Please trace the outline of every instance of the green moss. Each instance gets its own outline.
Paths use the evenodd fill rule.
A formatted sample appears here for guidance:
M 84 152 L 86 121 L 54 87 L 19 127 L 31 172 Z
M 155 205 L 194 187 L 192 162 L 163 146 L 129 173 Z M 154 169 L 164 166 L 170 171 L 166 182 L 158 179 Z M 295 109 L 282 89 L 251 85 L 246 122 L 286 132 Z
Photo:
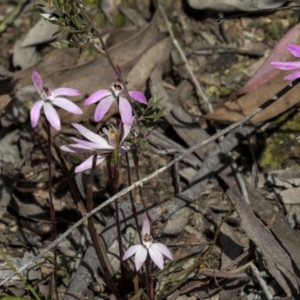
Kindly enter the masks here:
M 270 31 L 270 35 L 272 39 L 279 41 L 282 37 L 284 33 L 283 32 L 284 29 L 282 23 L 278 21 L 274 20 L 269 24 Z
M 117 28 L 121 28 L 125 26 L 126 22 L 126 20 L 125 16 L 121 15 L 123 14 L 117 13 L 114 18 L 114 23 Z
M 265 169 L 272 170 L 285 167 L 300 168 L 300 166 L 298 162 L 300 158 L 300 145 L 296 138 L 300 133 L 300 111 L 290 119 L 286 119 L 289 117 L 289 114 L 285 114 L 277 119 L 274 124 L 278 126 L 276 130 L 268 140 L 267 144 L 264 149 L 259 162 L 261 167 Z
M 223 86 L 210 86 L 207 90 L 208 95 L 211 96 L 215 96 L 219 98 L 222 98 L 228 96 L 232 93 L 232 90 L 227 87 Z
M 288 19 L 289 24 L 291 27 L 297 24 L 298 22 L 298 17 L 294 16 L 290 16 Z

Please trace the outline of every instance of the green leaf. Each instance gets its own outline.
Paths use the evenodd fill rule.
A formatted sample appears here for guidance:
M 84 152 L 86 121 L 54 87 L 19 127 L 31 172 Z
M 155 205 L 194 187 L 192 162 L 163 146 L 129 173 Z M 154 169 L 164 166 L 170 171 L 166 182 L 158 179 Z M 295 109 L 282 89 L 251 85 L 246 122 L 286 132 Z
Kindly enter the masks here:
M 77 16 L 75 16 L 71 15 L 70 18 L 75 26 L 78 30 L 82 30 L 82 21 L 77 14 Z
M 53 4 L 55 8 L 59 11 L 63 11 L 62 10 L 60 6 L 60 4 L 58 0 L 53 0 Z
M 46 7 L 50 8 L 48 7 L 50 7 L 49 2 L 41 0 L 39 2 L 41 3 L 37 4 L 37 6 Z
M 142 149 L 146 149 L 146 142 L 144 140 L 140 140 L 139 142 L 140 146 Z

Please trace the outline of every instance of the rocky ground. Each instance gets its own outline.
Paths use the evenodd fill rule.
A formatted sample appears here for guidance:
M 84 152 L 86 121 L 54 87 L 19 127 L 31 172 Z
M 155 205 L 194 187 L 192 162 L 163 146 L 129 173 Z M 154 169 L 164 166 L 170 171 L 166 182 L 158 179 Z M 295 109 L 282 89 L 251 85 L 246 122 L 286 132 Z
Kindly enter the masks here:
M 300 88 L 296 86 L 254 119 L 184 157 L 171 167 L 147 180 L 142 186 L 142 196 L 153 218 L 155 240 L 167 244 L 174 256 L 173 262 L 167 260 L 164 272 L 155 270 L 157 299 L 298 299 L 300 282 L 299 196 L 300 175 L 299 166 L 299 114 L 297 105 Z M 99 29 L 115 63 L 120 65 L 129 90 L 140 90 L 150 99 L 163 98 L 164 116 L 147 140 L 146 147 L 139 152 L 139 177 L 143 178 L 165 166 L 188 148 L 206 140 L 217 132 L 239 120 L 273 96 L 289 83 L 282 79 L 287 73 L 270 68 L 270 61 L 291 60 L 285 47 L 287 43 L 299 43 L 299 7 L 294 4 L 284 8 L 269 7 L 265 10 L 236 7 L 232 9 L 217 5 L 208 10 L 186 1 L 165 1 L 162 7 L 170 23 L 169 29 L 162 12 L 156 5 L 146 1 L 85 1 L 87 13 Z M 51 218 L 49 213 L 48 186 L 47 140 L 42 129 L 32 130 L 30 126 L 28 104 L 38 99 L 31 80 L 31 70 L 37 70 L 49 86 L 71 86 L 80 89 L 85 97 L 97 90 L 109 88 L 114 80 L 114 74 L 103 55 L 99 54 L 92 45 L 60 49 L 61 41 L 73 37 L 69 33 L 41 18 L 37 1 L 7 1 L 0 3 L 1 54 L 0 58 L 1 160 L 0 251 L 0 282 L 13 273 L 6 261 L 6 256 L 17 269 L 29 262 L 52 242 Z M 114 299 L 98 266 L 85 222 L 58 243 L 57 290 L 60 299 Z M 53 195 L 58 236 L 63 234 L 83 216 L 74 201 L 57 153 L 52 151 Z M 42 299 L 56 298 L 53 273 L 53 252 L 49 252 L 21 273 Z M 52 132 L 56 145 L 64 145 L 70 142 L 70 136 L 76 133 L 69 122 L 79 122 L 97 132 L 103 125 L 114 122 L 116 111 L 113 107 L 104 122 L 96 124 L 92 119 L 92 107 L 83 107 L 84 115 L 79 118 L 60 112 L 63 127 L 61 132 Z M 94 215 L 96 227 L 110 253 L 118 253 L 113 205 L 108 205 Z M 95 208 L 113 195 L 108 183 L 106 164 L 98 166 L 93 188 L 93 199 Z M 119 199 L 125 244 L 136 234 L 128 193 Z M 33 297 L 24 283 L 16 275 L 0 286 L 0 295 L 27 298 Z M 88 173 L 74 174 L 74 168 L 82 159 L 82 155 L 64 155 L 67 166 L 83 199 L 85 199 Z M 129 185 L 125 157 L 121 159 L 120 191 Z M 141 195 L 135 188 L 133 194 L 140 220 L 143 214 Z M 109 255 L 116 273 L 120 264 L 114 255 Z M 131 179 L 133 183 L 139 180 L 130 161 Z M 145 287 L 145 278 L 140 276 L 140 287 Z M 79 97 L 74 100 L 79 104 L 85 98 Z M 134 298 L 134 291 L 129 288 L 127 292 Z

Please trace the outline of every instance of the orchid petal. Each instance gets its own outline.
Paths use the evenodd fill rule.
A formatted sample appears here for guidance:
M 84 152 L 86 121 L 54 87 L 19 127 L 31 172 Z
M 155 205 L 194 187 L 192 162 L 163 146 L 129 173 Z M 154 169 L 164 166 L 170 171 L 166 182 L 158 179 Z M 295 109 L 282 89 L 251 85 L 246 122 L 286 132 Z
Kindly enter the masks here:
M 75 173 L 78 173 L 92 168 L 93 161 L 93 157 L 95 156 L 91 156 L 78 166 L 75 169 Z M 104 161 L 107 156 L 108 155 L 97 155 L 96 164 L 95 164 L 96 166 L 102 162 Z
M 50 103 L 46 102 L 44 102 L 44 111 L 46 118 L 53 127 L 58 131 L 61 129 L 61 125 L 59 116 L 55 109 L 54 108 Z
M 80 139 L 73 137 L 70 138 L 73 140 L 80 145 L 81 145 L 90 149 L 91 150 L 99 149 L 99 146 L 96 144 L 95 143 Z
M 149 248 L 148 250 L 151 258 L 154 263 L 158 266 L 158 268 L 162 270 L 164 266 L 164 261 L 162 253 L 154 247 L 152 247 L 153 243 Z
M 119 154 L 120 156 L 124 154 L 130 150 L 132 148 L 129 146 L 121 146 L 119 152 Z
M 272 66 L 282 70 L 291 70 L 295 69 L 300 68 L 300 61 L 295 61 L 293 62 L 272 62 L 270 63 Z
M 55 97 L 58 96 L 63 96 L 61 95 L 68 96 L 80 96 L 81 94 L 81 92 L 79 90 L 72 88 L 63 87 L 61 88 L 56 89 L 53 91 L 55 95 Z
M 126 252 L 124 254 L 122 260 L 123 261 L 127 259 L 135 254 L 142 248 L 145 248 L 142 245 L 138 244 L 139 245 L 134 245 L 128 248 Z
M 32 74 L 32 80 L 38 93 L 41 95 L 41 93 L 43 89 L 43 81 L 41 77 L 37 71 L 33 71 Z
M 146 235 L 146 234 L 150 235 L 150 222 L 148 217 L 147 214 L 144 214 L 143 219 L 142 232 L 142 236 Z
M 65 110 L 74 114 L 79 115 L 83 114 L 83 111 L 75 104 L 71 101 L 67 99 L 63 98 L 56 98 L 51 102 L 54 104 L 59 107 L 63 108 Z
M 110 145 L 105 145 L 105 146 L 97 144 L 96 143 L 83 140 L 76 138 L 73 137 L 72 139 L 79 144 L 89 148 L 92 150 L 98 150 L 96 151 L 103 150 L 103 152 L 106 152 L 114 149 L 115 148 Z
M 33 106 L 30 112 L 31 124 L 33 128 L 37 126 L 39 118 L 40 118 L 41 108 L 43 107 L 44 101 L 42 100 L 38 100 Z
M 67 152 L 76 153 L 84 153 L 92 151 L 94 149 L 89 148 L 79 144 L 68 144 L 70 145 L 62 146 L 61 145 L 60 149 Z
M 129 94 L 131 98 L 138 102 L 145 104 L 147 104 L 147 102 L 146 98 L 143 93 L 142 93 L 138 91 L 129 91 Z
M 285 78 L 284 76 L 284 80 L 293 80 L 299 78 L 300 78 L 300 71 L 297 71 L 293 73 L 289 75 L 288 74 Z
M 120 144 L 124 143 L 123 142 L 127 137 L 131 130 L 133 121 L 134 119 L 134 117 L 132 117 L 132 120 L 130 124 L 128 124 L 124 123 L 123 126 L 123 134 Z
M 164 244 L 160 243 L 152 243 L 150 247 L 153 248 L 154 248 L 159 251 L 168 258 L 172 260 L 173 260 L 173 257 L 171 253 L 168 248 Z
M 121 117 L 123 123 L 126 124 L 131 124 L 132 120 L 132 108 L 130 102 L 125 98 L 121 96 L 120 95 L 119 102 L 119 110 Z
M 112 95 L 111 91 L 107 90 L 99 90 L 97 91 L 91 95 L 85 100 L 83 104 L 85 105 L 89 105 L 99 101 L 100 100 L 104 98 Z
M 72 126 L 78 130 L 82 135 L 83 136 L 90 141 L 96 144 L 101 148 L 108 149 L 115 149 L 110 145 L 109 145 L 107 141 L 104 138 L 81 125 L 76 123 L 72 123 Z
M 139 250 L 136 252 L 135 259 L 135 266 L 137 271 L 139 271 L 142 265 L 145 261 L 147 257 L 148 252 L 143 246 L 139 245 L 140 246 L 141 246 Z
M 94 116 L 94 120 L 97 122 L 101 120 L 107 112 L 108 112 L 112 105 L 115 100 L 115 99 L 112 95 L 101 100 L 98 104 L 95 110 Z
M 286 48 L 289 50 L 292 55 L 299 58 L 300 56 L 300 46 L 298 45 L 292 44 L 288 44 Z

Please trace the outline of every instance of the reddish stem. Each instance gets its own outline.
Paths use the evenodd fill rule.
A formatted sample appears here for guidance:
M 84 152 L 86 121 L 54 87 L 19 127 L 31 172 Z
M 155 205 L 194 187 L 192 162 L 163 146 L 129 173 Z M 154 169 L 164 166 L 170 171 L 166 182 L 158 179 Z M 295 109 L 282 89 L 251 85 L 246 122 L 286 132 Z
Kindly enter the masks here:
M 132 209 L 132 213 L 134 217 L 136 225 L 137 230 L 139 235 L 140 241 L 142 244 L 142 238 L 141 233 L 139 229 L 139 225 L 137 215 L 137 213 L 133 198 L 132 189 L 129 194 L 130 194 L 130 197 Z M 126 154 L 126 159 L 127 169 L 128 185 L 130 186 L 132 184 L 131 179 L 130 167 L 129 162 L 129 156 L 127 151 Z
M 48 174 L 48 178 L 49 182 L 48 183 L 49 205 L 50 209 L 51 224 L 52 230 L 52 238 L 53 242 L 55 240 L 57 236 L 56 225 L 56 217 L 55 208 L 53 203 L 52 192 L 52 165 L 51 144 L 51 127 L 48 121 L 46 119 L 47 135 L 48 149 L 47 154 Z M 57 282 L 57 247 L 53 247 L 54 265 L 54 269 L 53 273 L 54 277 L 54 288 L 57 299 L 59 299 L 58 297 Z
M 110 287 L 116 298 L 117 299 L 121 299 L 121 298 L 120 294 L 110 273 L 107 265 L 105 260 L 104 253 L 102 253 L 101 245 L 100 244 L 99 237 L 96 231 L 94 223 L 93 216 L 91 216 L 88 220 L 88 227 L 92 242 L 99 261 L 103 271 L 104 275 L 107 280 L 107 282 Z M 86 206 L 87 212 L 90 212 L 93 208 L 93 183 L 94 173 L 97 155 L 95 155 L 93 159 L 93 162 L 90 174 L 88 180 L 87 187 Z

